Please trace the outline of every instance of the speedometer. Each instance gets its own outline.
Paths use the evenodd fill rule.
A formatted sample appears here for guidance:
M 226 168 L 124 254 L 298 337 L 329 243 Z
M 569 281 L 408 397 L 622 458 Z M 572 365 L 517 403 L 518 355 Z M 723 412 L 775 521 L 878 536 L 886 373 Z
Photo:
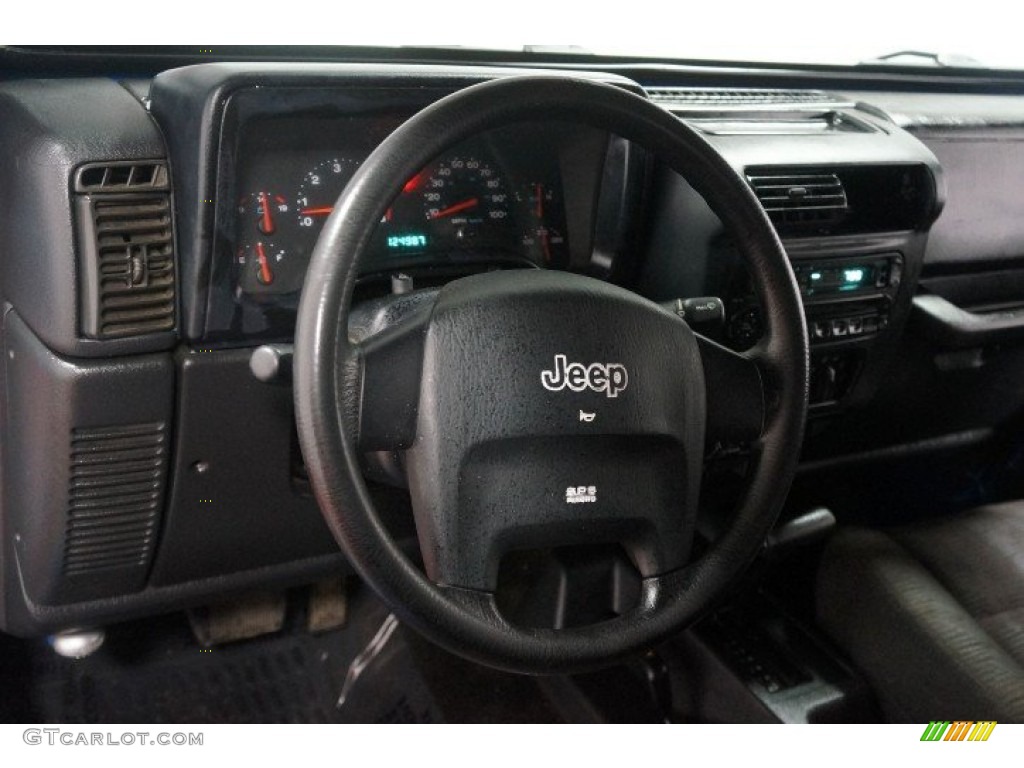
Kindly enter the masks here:
M 422 193 L 425 222 L 441 229 L 448 229 L 450 234 L 460 241 L 478 239 L 485 230 L 505 227 L 509 218 L 509 195 L 502 177 L 488 163 L 473 156 L 452 156 L 440 162 L 427 179 Z

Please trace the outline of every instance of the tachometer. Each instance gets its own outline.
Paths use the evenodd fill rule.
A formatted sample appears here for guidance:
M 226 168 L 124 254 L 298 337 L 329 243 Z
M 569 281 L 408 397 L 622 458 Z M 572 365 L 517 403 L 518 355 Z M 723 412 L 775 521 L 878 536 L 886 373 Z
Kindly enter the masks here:
M 312 238 L 314 243 L 324 220 L 332 211 L 335 203 L 358 167 L 358 161 L 348 158 L 336 157 L 321 162 L 306 173 L 298 190 L 295 212 L 296 212 L 298 226 L 307 232 L 311 231 L 316 233 Z

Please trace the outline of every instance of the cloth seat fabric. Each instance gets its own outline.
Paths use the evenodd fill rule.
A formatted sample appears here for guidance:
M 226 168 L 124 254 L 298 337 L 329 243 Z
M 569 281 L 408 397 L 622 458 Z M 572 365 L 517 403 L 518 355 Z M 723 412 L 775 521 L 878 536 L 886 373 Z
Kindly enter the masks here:
M 1024 501 L 978 508 L 958 515 L 887 530 L 856 528 L 841 529 L 826 546 L 817 579 L 816 608 L 819 623 L 851 657 L 873 687 L 886 718 L 892 721 L 926 723 L 932 720 L 991 720 L 1024 723 Z

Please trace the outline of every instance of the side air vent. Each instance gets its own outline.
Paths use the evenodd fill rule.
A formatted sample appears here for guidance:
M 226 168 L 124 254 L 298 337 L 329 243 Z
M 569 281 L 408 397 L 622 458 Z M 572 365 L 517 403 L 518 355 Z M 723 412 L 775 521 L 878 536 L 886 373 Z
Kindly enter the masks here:
M 82 195 L 79 199 L 79 209 L 82 216 L 84 270 L 82 328 L 84 335 L 98 339 L 108 339 L 173 330 L 175 323 L 175 279 L 173 237 L 170 196 L 166 191 L 147 194 Z
M 166 190 L 169 186 L 169 178 L 166 164 L 162 162 L 114 162 L 88 164 L 78 168 L 75 179 L 75 191 L 81 193 L 109 193 L 160 190 Z
M 646 90 L 651 100 L 669 109 L 680 108 L 712 109 L 722 107 L 738 107 L 792 105 L 827 105 L 831 106 L 848 105 L 848 102 L 833 94 L 818 90 L 757 89 L 720 88 L 655 88 Z
M 780 232 L 790 232 L 806 230 L 817 230 L 828 231 L 844 221 L 849 212 L 849 205 L 844 185 L 836 173 L 794 173 L 780 172 L 771 174 L 750 174 L 748 179 L 760 201 L 771 219 Z
M 167 434 L 163 422 L 123 426 L 74 429 L 71 434 L 69 496 L 63 564 L 64 575 L 72 577 L 119 569 L 148 567 L 154 549 L 157 521 L 165 483 L 167 459 Z

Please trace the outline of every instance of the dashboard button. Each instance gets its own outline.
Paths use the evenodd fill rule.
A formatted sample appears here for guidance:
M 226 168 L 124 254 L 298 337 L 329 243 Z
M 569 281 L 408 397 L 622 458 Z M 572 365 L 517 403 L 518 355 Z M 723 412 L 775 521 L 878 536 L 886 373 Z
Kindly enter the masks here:
M 833 337 L 845 337 L 848 333 L 848 324 L 846 319 L 837 319 L 831 321 L 831 332 Z
M 850 318 L 848 321 L 848 331 L 851 336 L 863 334 L 864 329 L 863 322 L 863 318 Z

